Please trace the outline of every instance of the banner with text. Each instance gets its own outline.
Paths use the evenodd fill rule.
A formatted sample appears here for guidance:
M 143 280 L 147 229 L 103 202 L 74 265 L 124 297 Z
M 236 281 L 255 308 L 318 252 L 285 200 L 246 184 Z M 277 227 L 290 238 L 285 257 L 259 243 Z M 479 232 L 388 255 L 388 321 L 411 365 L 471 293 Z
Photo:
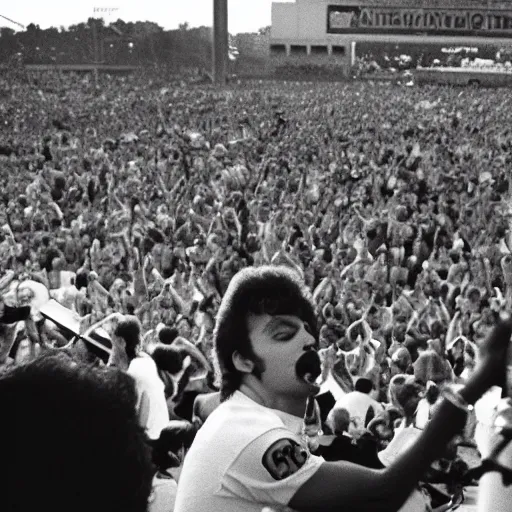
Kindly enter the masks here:
M 372 33 L 419 34 L 500 37 L 507 36 L 512 38 L 512 10 L 508 11 L 470 8 L 426 8 L 376 7 L 332 6 L 328 7 L 327 33 Z

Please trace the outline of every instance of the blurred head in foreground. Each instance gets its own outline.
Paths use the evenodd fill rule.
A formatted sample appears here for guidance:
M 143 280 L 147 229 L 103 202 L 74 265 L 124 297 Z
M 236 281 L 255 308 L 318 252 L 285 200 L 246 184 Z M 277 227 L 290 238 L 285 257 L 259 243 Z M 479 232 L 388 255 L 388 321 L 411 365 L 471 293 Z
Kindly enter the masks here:
M 136 395 L 133 381 L 129 376 L 116 370 L 95 368 L 77 363 L 63 353 L 56 355 L 45 355 L 25 365 L 17 367 L 0 375 L 0 398 L 3 419 L 0 423 L 0 438 L 3 444 L 0 466 L 7 479 L 2 491 L 2 511 L 32 512 L 37 509 L 61 512 L 72 510 L 76 512 L 109 512 L 115 510 L 146 512 L 154 470 L 151 461 L 150 449 L 135 413 Z

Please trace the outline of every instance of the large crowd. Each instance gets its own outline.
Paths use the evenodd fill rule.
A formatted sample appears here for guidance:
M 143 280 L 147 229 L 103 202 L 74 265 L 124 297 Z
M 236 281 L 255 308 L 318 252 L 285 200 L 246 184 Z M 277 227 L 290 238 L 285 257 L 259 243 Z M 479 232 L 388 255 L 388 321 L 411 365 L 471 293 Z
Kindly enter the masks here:
M 224 89 L 154 75 L 100 76 L 98 85 L 87 75 L 46 73 L 0 78 L 0 225 L 0 260 L 4 315 L 1 329 L 0 364 L 6 372 L 27 364 L 41 353 L 63 353 L 88 364 L 105 365 L 83 336 L 72 341 L 59 325 L 39 315 L 35 288 L 18 289 L 26 281 L 43 284 L 51 297 L 80 318 L 80 335 L 105 327 L 110 336 L 113 356 L 127 325 L 140 335 L 142 350 L 157 365 L 164 411 L 146 430 L 154 445 L 173 443 L 174 432 L 186 448 L 208 414 L 198 413 L 198 395 L 216 392 L 220 384 L 215 368 L 213 335 L 218 308 L 232 278 L 245 266 L 286 265 L 304 280 L 314 299 L 322 366 L 320 397 L 330 393 L 330 402 L 320 407 L 321 434 L 312 447 L 329 461 L 344 458 L 375 468 L 387 466 L 394 437 L 407 428 L 420 431 L 430 419 L 444 384 L 464 385 L 476 365 L 478 348 L 490 332 L 500 311 L 512 309 L 512 147 L 509 91 L 434 87 L 408 88 L 368 82 L 332 83 L 254 81 L 233 84 Z M 429 504 L 461 499 L 466 464 L 453 448 L 432 467 L 424 488 Z M 479 422 L 473 413 L 457 443 L 481 451 Z M 7 311 L 29 305 L 32 313 L 21 322 L 7 323 Z M 162 470 L 179 465 L 184 452 L 177 447 L 173 461 L 158 459 Z M 148 368 L 131 364 L 135 356 L 126 349 L 131 376 L 145 375 Z M 121 355 L 114 365 L 123 366 Z

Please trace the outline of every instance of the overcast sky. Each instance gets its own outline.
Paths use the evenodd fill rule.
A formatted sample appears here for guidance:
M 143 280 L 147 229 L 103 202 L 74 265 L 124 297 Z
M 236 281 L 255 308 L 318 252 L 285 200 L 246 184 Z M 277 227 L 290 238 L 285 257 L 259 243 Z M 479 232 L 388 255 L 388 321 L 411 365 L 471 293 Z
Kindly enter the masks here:
M 212 26 L 212 18 L 213 0 L 77 0 L 73 2 L 69 0 L 19 0 L 1 2 L 0 14 L 26 26 L 31 22 L 39 24 L 41 28 L 67 26 L 84 21 L 91 16 L 96 16 L 93 9 L 102 7 L 119 8 L 115 13 L 102 15 L 107 23 L 120 18 L 126 21 L 154 21 L 166 29 L 177 28 L 180 23 L 188 22 L 192 26 Z M 271 5 L 273 0 L 228 0 L 229 6 L 229 33 L 254 32 L 260 28 L 271 24 Z M 9 26 L 16 30 L 21 29 L 0 17 L 0 26 Z M 293 0 L 278 0 L 282 1 L 295 1 Z

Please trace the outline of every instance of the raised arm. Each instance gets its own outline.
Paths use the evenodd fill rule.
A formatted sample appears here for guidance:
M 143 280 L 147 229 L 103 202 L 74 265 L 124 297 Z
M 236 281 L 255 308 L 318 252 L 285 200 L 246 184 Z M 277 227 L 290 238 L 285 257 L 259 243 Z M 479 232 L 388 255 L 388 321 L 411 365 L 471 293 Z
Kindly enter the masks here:
M 459 333 L 457 332 L 459 324 L 460 316 L 460 311 L 458 310 L 450 322 L 446 336 L 446 346 L 450 346 L 449 345 L 456 337 Z
M 99 328 L 103 325 L 113 320 L 119 320 L 123 318 L 123 314 L 116 312 L 114 312 L 107 316 L 102 319 L 91 326 L 80 336 L 84 337 L 89 336 L 95 330 Z
M 92 290 L 93 290 L 103 297 L 108 297 L 110 296 L 110 292 L 100 284 L 94 276 L 93 275 L 90 285 Z
M 171 295 L 172 298 L 174 302 L 177 306 L 179 310 L 179 313 L 186 314 L 188 310 L 187 304 L 174 288 L 171 283 L 170 278 L 165 281 L 165 286 Z
M 186 339 L 182 337 L 178 337 L 173 344 L 176 348 L 180 349 L 187 353 L 189 356 L 197 361 L 203 366 L 205 370 L 210 371 L 211 369 L 211 364 L 203 354 L 193 343 Z
M 510 341 L 512 330 L 512 323 L 509 319 L 500 323 L 483 344 L 480 351 L 480 363 L 464 387 L 457 393 L 448 393 L 440 403 L 431 420 L 415 442 L 388 467 L 382 470 L 375 470 L 345 462 L 323 462 L 315 474 L 301 486 L 287 505 L 300 512 L 316 512 L 349 510 L 360 511 L 396 512 L 406 501 L 433 461 L 442 456 L 449 441 L 465 427 L 469 405 L 474 404 L 492 385 L 501 385 L 505 367 L 504 360 Z

